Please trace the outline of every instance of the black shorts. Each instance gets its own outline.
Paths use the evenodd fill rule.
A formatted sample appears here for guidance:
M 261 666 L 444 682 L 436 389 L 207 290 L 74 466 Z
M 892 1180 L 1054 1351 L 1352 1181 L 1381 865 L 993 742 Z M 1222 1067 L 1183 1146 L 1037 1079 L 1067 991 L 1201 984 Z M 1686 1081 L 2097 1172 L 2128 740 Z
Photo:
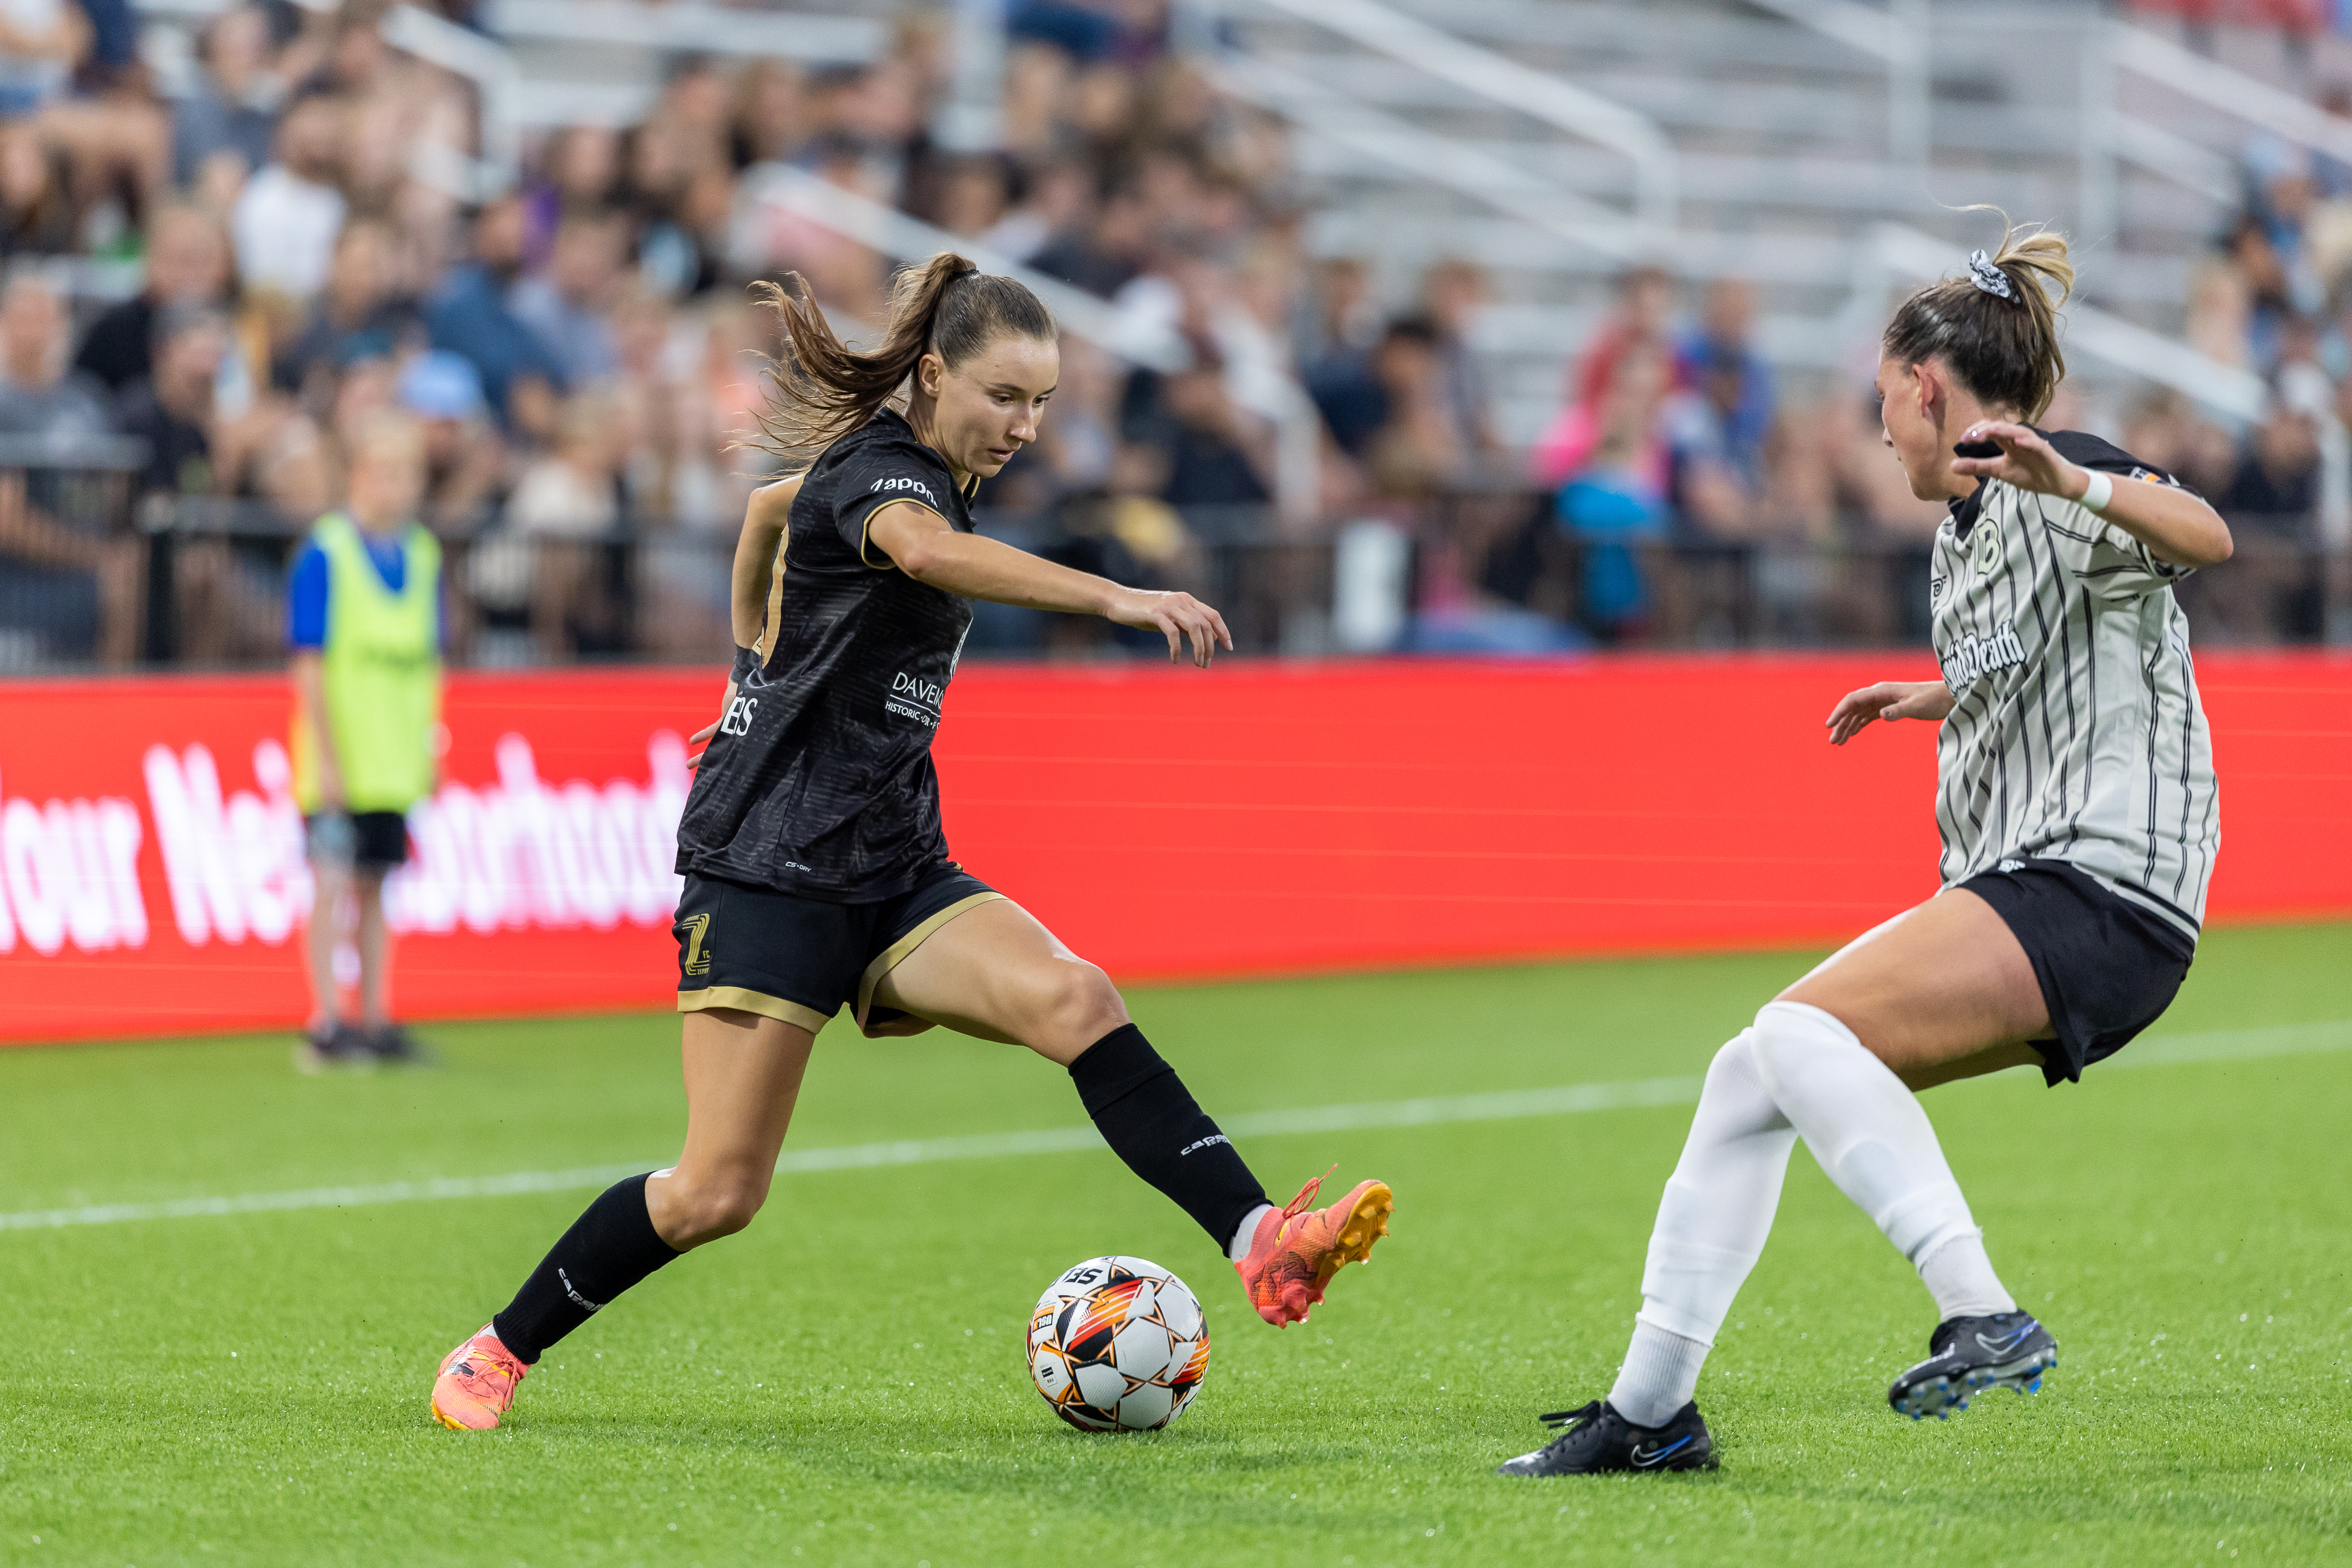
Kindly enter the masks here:
M 874 903 L 837 903 L 689 874 L 686 877 L 675 928 L 679 948 L 678 1012 L 731 1007 L 817 1031 L 848 1003 L 860 1027 L 869 1030 L 905 1015 L 872 1003 L 878 982 L 942 925 L 975 906 L 1004 897 L 951 862 L 942 862 L 910 891 Z
M 387 870 L 404 864 L 408 860 L 408 834 L 404 813 L 391 811 L 349 813 L 354 833 L 355 847 L 352 861 L 357 868 L 373 870 Z M 314 858 L 320 854 L 317 837 L 321 816 L 315 814 L 305 817 L 306 847 Z
M 2115 892 L 2071 864 L 2053 858 L 2009 860 L 1958 885 L 1988 901 L 2017 937 L 2034 970 L 2048 1009 L 2053 1038 L 2032 1042 L 2043 1057 L 2046 1083 L 2078 1081 L 2084 1068 L 2116 1053 L 2164 1013 L 2194 961 L 2195 941 L 2172 921 Z

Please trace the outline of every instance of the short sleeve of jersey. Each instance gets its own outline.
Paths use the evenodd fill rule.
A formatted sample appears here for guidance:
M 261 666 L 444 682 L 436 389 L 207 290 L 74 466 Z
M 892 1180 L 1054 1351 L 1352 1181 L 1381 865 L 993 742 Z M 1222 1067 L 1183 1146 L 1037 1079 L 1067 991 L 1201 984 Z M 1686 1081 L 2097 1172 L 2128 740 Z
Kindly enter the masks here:
M 913 501 L 952 520 L 947 491 L 951 480 L 945 465 L 932 450 L 905 435 L 877 434 L 845 455 L 835 479 L 835 524 L 843 542 L 871 568 L 889 569 L 891 563 L 868 550 L 866 531 L 873 513 L 894 501 Z
M 317 651 L 324 648 L 327 636 L 331 579 L 330 563 L 324 550 L 314 542 L 307 545 L 288 577 L 287 639 L 290 649 Z
M 2144 596 L 2179 582 L 2195 569 L 2158 560 L 2143 542 L 2078 504 L 2042 496 L 2042 512 L 2060 563 L 2096 598 L 2121 602 Z M 2111 475 L 2118 484 L 2147 483 L 2189 490 L 2176 476 L 2137 458 L 2100 438 L 2081 432 L 2057 431 L 2047 437 L 2055 451 L 2077 466 Z

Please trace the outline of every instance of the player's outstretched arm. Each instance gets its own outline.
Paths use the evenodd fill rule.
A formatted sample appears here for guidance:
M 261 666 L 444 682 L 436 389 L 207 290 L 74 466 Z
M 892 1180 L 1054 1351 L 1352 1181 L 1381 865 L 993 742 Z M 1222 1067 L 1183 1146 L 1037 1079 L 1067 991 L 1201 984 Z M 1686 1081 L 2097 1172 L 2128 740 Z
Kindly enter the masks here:
M 1925 682 L 1882 682 L 1855 690 L 1840 700 L 1826 721 L 1832 744 L 1842 745 L 1876 720 L 1922 719 L 1938 722 L 1951 711 L 1955 700 L 1944 681 Z
M 895 502 L 876 511 L 866 525 L 866 543 L 913 579 L 960 595 L 1031 608 L 1100 616 L 1121 625 L 1159 629 L 1167 638 L 1171 663 L 1179 659 L 1188 640 L 1193 663 L 1206 668 L 1219 646 L 1230 650 L 1234 644 L 1220 614 L 1189 594 L 1150 592 L 1124 587 L 1109 580 L 1067 568 L 1000 542 L 955 531 L 940 514 L 911 502 Z
M 2226 562 L 2234 551 L 2229 526 L 2209 504 L 2190 491 L 2174 485 L 2133 482 L 2114 486 L 2112 496 L 2097 515 L 2140 540 L 2158 560 L 2179 566 L 2207 567 Z M 1965 432 L 1965 441 L 1991 440 L 2002 448 L 2000 457 L 1986 458 L 1955 458 L 1952 471 L 1962 476 L 2000 479 L 2024 489 L 2079 502 L 2093 481 L 2092 471 L 2070 462 L 2029 426 L 1990 420 Z

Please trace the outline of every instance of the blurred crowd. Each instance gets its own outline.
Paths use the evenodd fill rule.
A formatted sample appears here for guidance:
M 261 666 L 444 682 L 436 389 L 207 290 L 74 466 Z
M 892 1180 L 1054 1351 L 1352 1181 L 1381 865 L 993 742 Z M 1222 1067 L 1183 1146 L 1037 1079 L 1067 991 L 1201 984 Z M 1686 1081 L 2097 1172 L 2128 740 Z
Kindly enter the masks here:
M 743 285 L 797 270 L 850 336 L 878 321 L 890 260 L 771 198 L 784 168 L 895 206 L 1182 333 L 1192 364 L 1168 375 L 1139 371 L 1073 339 L 1046 441 L 986 499 L 1043 550 L 1135 582 L 1199 582 L 1205 540 L 1262 536 L 1271 528 L 1279 433 L 1306 366 L 1337 424 L 1305 513 L 1422 492 L 1493 448 L 1463 332 L 1479 285 L 1467 267 L 1433 272 L 1421 309 L 1385 322 L 1338 268 L 1319 306 L 1276 122 L 1222 98 L 1169 49 L 1167 6 L 1016 6 L 998 152 L 959 155 L 938 144 L 930 122 L 949 95 L 941 17 L 907 20 L 875 62 L 809 70 L 783 59 L 674 61 L 650 110 L 629 125 L 574 124 L 528 137 L 519 181 L 478 202 L 427 153 L 474 146 L 470 89 L 384 41 L 383 3 L 240 5 L 203 23 L 186 82 L 166 94 L 136 48 L 136 18 L 99 0 L 20 0 L 0 17 L 0 240 L 9 263 L 0 314 L 0 435 L 63 456 L 87 437 L 132 436 L 144 444 L 129 508 L 73 507 L 56 476 L 15 469 L 0 502 L 0 560 L 20 590 L 6 614 L 21 636 L 93 626 L 79 656 L 118 663 L 157 649 L 205 663 L 261 658 L 278 647 L 278 586 L 289 536 L 339 500 L 352 432 L 376 408 L 401 405 L 429 423 L 433 468 L 425 521 L 456 542 L 454 640 L 481 663 L 628 652 L 688 658 L 724 650 L 727 552 L 746 496 L 771 461 L 742 447 L 775 334 Z M 180 520 L 170 547 L 168 606 L 153 556 L 123 518 Z M 137 291 L 107 300 L 108 263 L 136 262 Z M 1003 635 L 1051 641 L 1078 627 L 1026 626 Z
M 1465 259 L 1403 279 L 1311 253 L 1280 121 L 1221 95 L 1171 44 L 1162 0 L 1023 0 L 1012 5 L 998 151 L 956 153 L 931 128 L 954 90 L 942 16 L 909 16 L 874 61 L 814 68 L 778 59 L 677 58 L 642 117 L 530 132 L 512 183 L 478 184 L 478 107 L 468 84 L 386 43 L 384 0 L 237 5 L 206 17 L 177 77 L 158 73 L 126 0 L 6 0 L 0 30 L 0 659 L 262 661 L 283 649 L 282 580 L 291 540 L 341 498 L 354 432 L 377 409 L 404 407 L 431 432 L 425 521 L 450 543 L 455 651 L 473 663 L 724 654 L 728 558 L 744 500 L 773 461 L 743 447 L 776 334 L 744 285 L 797 270 L 849 336 L 877 324 L 892 261 L 782 199 L 788 169 L 904 211 L 1181 334 L 1189 369 L 1139 370 L 1073 337 L 1045 438 L 982 498 L 994 527 L 1058 559 L 1136 584 L 1216 592 L 1254 647 L 1328 647 L 1295 612 L 1333 600 L 1332 538 L 1370 526 L 1395 542 L 1413 616 L 1396 636 L 1423 647 L 1915 637 L 1936 510 L 1907 496 L 1860 388 L 1792 406 L 1757 346 L 1754 290 L 1726 280 L 1692 294 L 1656 268 L 1624 276 L 1613 311 L 1570 366 L 1560 416 L 1531 455 L 1504 450 L 1472 345 L 1487 281 Z M 2165 399 L 2133 409 L 2125 443 L 2250 514 L 2308 519 L 2322 416 L 2344 382 L 2343 279 L 2352 268 L 2352 171 L 2257 149 L 2246 213 L 2199 273 L 2190 329 L 2205 352 L 2272 378 L 2279 411 L 2241 440 Z M 1011 612 L 984 618 L 974 647 L 1087 652 L 1118 632 Z M 465 0 L 425 7 L 470 26 Z

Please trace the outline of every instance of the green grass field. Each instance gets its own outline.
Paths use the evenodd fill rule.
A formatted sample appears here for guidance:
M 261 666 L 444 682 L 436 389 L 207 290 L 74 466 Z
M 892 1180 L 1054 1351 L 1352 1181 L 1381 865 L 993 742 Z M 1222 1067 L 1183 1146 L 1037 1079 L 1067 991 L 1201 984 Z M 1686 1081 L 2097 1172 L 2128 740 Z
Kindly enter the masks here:
M 1688 1121 L 1682 1103 L 1240 1139 L 1277 1198 L 1328 1163 L 1395 1184 L 1396 1226 L 1371 1268 L 1345 1274 L 1309 1327 L 1278 1334 L 1254 1319 L 1219 1253 L 1102 1149 L 785 1174 L 753 1229 L 662 1272 L 549 1354 L 506 1430 L 463 1436 L 435 1426 L 425 1403 L 436 1359 L 503 1300 L 592 1189 L 0 1230 L 0 1563 L 2352 1563 L 2352 926 L 2216 931 L 2171 1016 L 2116 1064 L 2054 1093 L 2025 1073 L 1934 1091 L 1929 1105 L 2010 1285 L 2059 1335 L 2063 1362 L 2039 1399 L 1994 1394 L 1949 1425 L 1902 1422 L 1883 1403 L 1888 1376 L 1923 1352 L 1933 1308 L 1901 1260 L 1801 1154 L 1774 1237 L 1699 1388 L 1724 1458 L 1716 1475 L 1505 1483 L 1488 1467 L 1540 1440 L 1534 1416 L 1604 1393 L 1625 1342 L 1654 1200 Z M 667 1161 L 683 1125 L 672 1016 L 634 1016 L 432 1027 L 444 1065 L 420 1073 L 296 1078 L 284 1038 L 0 1052 L 0 1210 L 9 1214 Z M 1808 956 L 1776 954 L 1414 973 L 1139 992 L 1136 1016 L 1222 1115 L 1690 1076 Z M 1215 1356 L 1203 1394 L 1170 1431 L 1086 1437 L 1057 1424 L 1027 1384 L 1020 1338 L 1034 1295 L 1064 1266 L 1108 1250 L 1148 1255 L 1186 1276 L 1209 1309 Z M 1062 1073 L 1017 1051 L 941 1036 L 868 1044 L 838 1025 L 822 1042 L 787 1152 L 1071 1126 L 1083 1119 Z

